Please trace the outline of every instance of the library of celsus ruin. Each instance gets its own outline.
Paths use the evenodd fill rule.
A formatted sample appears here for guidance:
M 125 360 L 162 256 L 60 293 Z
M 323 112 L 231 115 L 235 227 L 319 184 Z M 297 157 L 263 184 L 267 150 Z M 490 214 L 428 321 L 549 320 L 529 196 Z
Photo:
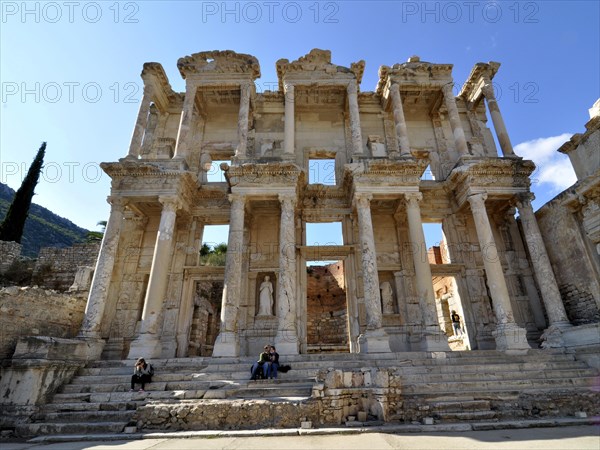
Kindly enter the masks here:
M 571 327 L 531 204 L 530 176 L 536 166 L 515 154 L 492 85 L 499 63 L 477 63 L 462 86 L 455 87 L 451 65 L 425 62 L 414 56 L 405 63 L 379 67 L 379 80 L 373 92 L 360 92 L 364 60 L 345 67 L 332 64 L 330 52 L 316 49 L 295 61 L 277 60 L 278 90 L 258 93 L 254 82 L 262 75 L 256 57 L 229 51 L 201 52 L 179 59 L 178 67 L 186 86 L 184 94 L 173 90 L 160 63 L 145 63 L 143 70 L 144 92 L 128 154 L 117 162 L 101 164 L 111 179 L 111 210 L 79 337 L 104 339 L 102 359 L 256 355 L 267 341 L 274 343 L 282 356 L 325 351 L 360 353 L 494 349 L 511 351 L 564 345 L 565 330 Z M 203 264 L 200 255 L 205 228 L 214 225 L 229 225 L 225 266 Z M 343 236 L 341 245 L 308 242 L 307 225 L 337 223 Z M 432 258 L 425 243 L 423 223 L 441 224 L 445 238 Z M 309 168 L 313 162 L 328 162 L 332 169 L 326 181 L 312 179 Z M 464 334 L 453 337 L 449 311 L 456 310 L 463 321 Z M 208 173 L 220 163 L 226 181 L 213 181 Z M 306 266 L 310 261 L 322 261 L 327 269 Z M 432 180 L 422 176 L 429 167 Z

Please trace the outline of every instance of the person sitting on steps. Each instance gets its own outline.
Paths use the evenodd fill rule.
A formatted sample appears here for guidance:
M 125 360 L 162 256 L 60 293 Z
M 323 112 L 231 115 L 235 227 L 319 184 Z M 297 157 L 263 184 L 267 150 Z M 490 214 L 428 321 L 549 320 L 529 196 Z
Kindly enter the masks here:
M 270 345 L 265 345 L 263 351 L 259 356 L 259 359 L 253 364 L 251 372 L 252 371 L 251 380 L 256 380 L 259 376 L 259 370 L 262 376 L 266 379 L 266 374 L 263 367 L 270 359 Z
M 140 392 L 144 392 L 145 384 L 151 382 L 152 375 L 154 374 L 154 370 L 151 364 L 147 363 L 144 358 L 138 358 L 135 364 L 134 368 L 134 372 L 131 378 L 131 387 L 130 391 L 134 391 L 136 383 L 141 384 Z
M 276 350 L 275 346 L 271 345 L 269 352 L 269 361 L 263 367 L 263 371 L 266 378 L 274 379 L 273 378 L 277 379 L 277 375 L 279 366 L 279 355 Z

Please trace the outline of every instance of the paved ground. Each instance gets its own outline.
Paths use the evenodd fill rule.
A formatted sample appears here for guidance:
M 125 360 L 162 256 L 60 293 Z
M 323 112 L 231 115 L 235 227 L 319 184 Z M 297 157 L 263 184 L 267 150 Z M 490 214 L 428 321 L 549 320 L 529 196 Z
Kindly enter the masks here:
M 571 450 L 600 450 L 600 426 L 589 425 L 551 428 L 535 428 L 507 430 L 400 434 L 392 433 L 366 433 L 346 435 L 333 434 L 321 435 L 286 436 L 256 436 L 256 431 L 250 436 L 211 438 L 155 438 L 125 441 L 121 440 L 108 441 L 66 442 L 49 444 L 35 443 L 16 443 L 0 442 L 0 450 L 25 450 L 29 449 L 42 450 L 80 450 L 84 449 L 103 450 L 155 450 L 268 449 L 300 450 L 307 449 L 325 449 L 338 450 L 366 449 L 370 450 L 389 449 L 442 449 L 446 450 L 455 449 L 479 450 L 484 449 Z

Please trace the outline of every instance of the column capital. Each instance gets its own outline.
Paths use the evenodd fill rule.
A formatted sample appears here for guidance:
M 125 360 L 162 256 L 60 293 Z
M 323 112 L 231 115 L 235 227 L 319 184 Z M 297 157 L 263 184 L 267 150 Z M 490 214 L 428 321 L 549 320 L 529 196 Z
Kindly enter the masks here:
M 409 192 L 403 194 L 404 196 L 405 201 L 408 205 L 413 206 L 418 205 L 418 201 L 419 203 L 423 198 L 423 194 L 420 192 Z
M 450 82 L 450 83 L 443 84 L 441 87 L 443 93 L 445 97 L 450 97 L 454 98 L 453 88 L 454 86 L 454 82 Z
M 482 79 L 483 83 L 481 89 L 482 89 L 482 93 L 487 100 L 496 100 L 495 94 L 492 82 L 490 78 L 486 76 L 485 75 Z
M 228 201 L 232 204 L 236 203 L 240 204 L 240 201 L 242 205 L 244 204 L 246 199 L 246 195 L 245 194 L 237 193 L 230 193 L 232 194 L 228 194 Z
M 282 206 L 294 208 L 296 206 L 297 202 L 297 197 L 295 194 L 287 193 L 281 193 L 277 195 L 280 202 Z
M 289 81 L 284 81 L 283 85 L 284 89 L 284 93 L 288 93 L 289 92 L 293 94 L 293 93 L 295 89 L 295 84 Z
M 179 209 L 183 208 L 182 207 L 182 203 L 180 199 L 174 196 L 159 196 L 158 200 L 163 206 L 163 210 L 169 210 L 175 212 Z
M 129 204 L 129 200 L 125 198 L 116 196 L 108 196 L 107 199 L 107 203 L 111 204 L 112 209 L 119 210 L 123 212 L 124 208 Z
M 355 193 L 354 196 L 354 202 L 357 207 L 363 207 L 367 208 L 370 207 L 370 202 L 373 198 L 373 195 L 370 193 Z
M 486 193 L 476 193 L 478 194 L 473 194 L 468 196 L 467 199 L 469 202 L 472 208 L 485 208 L 485 202 L 488 198 L 488 194 Z
M 531 209 L 532 207 L 531 202 L 535 199 L 535 195 L 530 192 L 529 192 L 517 195 L 515 199 L 515 203 L 518 209 L 520 210 L 524 208 L 528 208 Z

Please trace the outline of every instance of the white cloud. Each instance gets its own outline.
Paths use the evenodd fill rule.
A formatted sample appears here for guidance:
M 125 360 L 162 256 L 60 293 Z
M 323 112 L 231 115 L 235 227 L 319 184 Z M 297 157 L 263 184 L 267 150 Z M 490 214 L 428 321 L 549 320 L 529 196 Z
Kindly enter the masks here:
M 571 133 L 564 133 L 560 135 L 535 139 L 518 144 L 514 148 L 515 153 L 523 158 L 533 160 L 537 167 L 536 171 L 532 175 L 532 181 L 539 185 L 546 185 L 552 193 L 557 193 L 565 189 L 573 184 L 577 181 L 576 176 L 569 159 L 567 156 L 557 151 L 562 144 L 569 140 L 572 135 Z

